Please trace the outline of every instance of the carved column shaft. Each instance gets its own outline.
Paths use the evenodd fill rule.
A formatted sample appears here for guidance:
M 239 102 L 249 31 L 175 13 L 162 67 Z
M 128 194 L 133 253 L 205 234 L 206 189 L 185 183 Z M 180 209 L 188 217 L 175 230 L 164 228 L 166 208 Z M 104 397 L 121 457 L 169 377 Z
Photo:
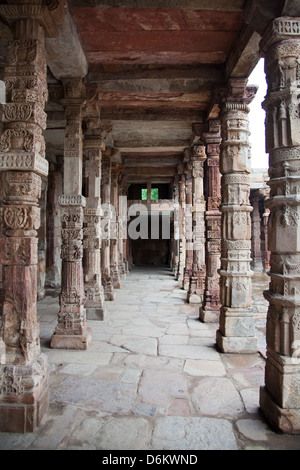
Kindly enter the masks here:
M 121 283 L 119 267 L 119 177 L 122 167 L 117 163 L 112 163 L 111 172 L 111 204 L 114 211 L 115 216 L 111 223 L 111 229 L 110 252 L 110 263 L 111 275 L 113 282 L 114 288 L 118 290 L 121 286 Z
M 205 256 L 205 211 L 204 194 L 203 181 L 204 173 L 203 164 L 206 159 L 205 146 L 203 145 L 192 146 L 191 153 L 192 172 L 193 192 L 192 221 L 193 255 L 192 275 L 190 281 L 188 296 L 189 303 L 202 303 L 205 286 L 206 271 Z
M 267 322 L 267 358 L 265 374 L 265 387 L 261 389 L 260 403 L 263 412 L 275 427 L 286 433 L 300 433 L 300 427 L 300 289 L 300 233 L 299 229 L 300 219 L 300 124 L 299 92 L 300 78 L 300 18 L 278 18 L 272 23 L 262 39 L 261 46 L 265 59 L 265 68 L 268 85 L 268 92 L 263 106 L 266 111 L 266 142 L 267 150 L 270 155 L 269 184 L 271 189 L 270 198 L 265 205 L 270 209 L 269 224 L 270 274 L 271 279 L 269 290 L 264 293 L 269 303 Z
M 178 181 L 179 189 L 179 219 L 180 229 L 179 256 L 177 278 L 177 280 L 182 282 L 183 281 L 185 262 L 186 254 L 185 225 L 185 209 L 186 199 L 185 182 L 186 184 L 184 169 L 184 164 L 178 164 L 179 183 Z
M 102 244 L 101 264 L 102 276 L 102 283 L 104 288 L 105 300 L 109 301 L 113 301 L 115 297 L 113 282 L 110 269 L 110 253 L 111 231 L 111 220 L 113 216 L 111 204 L 111 157 L 109 152 L 104 152 L 102 156 L 102 181 L 101 192 L 103 212 L 103 217 L 101 222 Z
M 222 110 L 222 139 L 220 169 L 222 174 L 222 253 L 220 274 L 221 278 L 221 300 L 222 306 L 220 314 L 220 327 L 217 333 L 217 343 L 222 352 L 238 352 L 249 353 L 257 350 L 257 341 L 255 337 L 254 318 L 251 307 L 252 303 L 252 289 L 250 264 L 251 242 L 251 220 L 250 215 L 252 208 L 249 201 L 250 189 L 250 158 L 248 107 L 244 99 L 245 87 L 245 82 L 238 80 L 230 80 L 231 89 L 230 94 Z
M 200 310 L 200 319 L 204 322 L 219 322 L 219 317 L 221 304 L 220 301 L 220 277 L 218 272 L 220 268 L 221 246 L 221 214 L 220 210 L 221 200 L 221 186 L 220 163 L 220 144 L 221 140 L 220 131 L 220 121 L 210 123 L 210 132 L 202 136 L 207 144 L 207 183 L 206 187 L 207 193 L 207 209 L 205 217 L 206 225 L 206 253 L 207 271 L 205 291 L 203 306 Z
M 102 153 L 105 149 L 101 134 L 100 120 L 96 118 L 92 119 L 88 119 L 84 143 L 85 165 L 86 197 L 86 206 L 84 210 L 83 246 L 84 252 L 83 257 L 84 279 L 84 284 L 86 300 L 85 307 L 88 319 L 94 319 L 103 320 L 105 314 L 104 291 L 102 284 L 101 263 L 101 177 Z
M 172 253 L 172 267 L 176 280 L 178 277 L 179 260 L 180 248 L 180 228 L 179 224 L 180 218 L 179 195 L 179 175 L 177 174 L 174 178 L 173 194 L 174 202 L 174 215 L 173 230 Z
M 193 203 L 193 187 L 192 164 L 190 158 L 190 149 L 186 150 L 185 161 L 186 159 L 184 173 L 185 171 L 185 243 L 186 247 L 185 252 L 185 262 L 183 282 L 183 290 L 189 291 L 191 276 L 192 276 L 193 262 L 193 217 L 192 213 Z
M 41 22 L 50 35 L 50 23 L 55 26 L 55 20 L 45 5 L 24 5 L 17 2 L 13 5 L 0 5 L 0 13 L 12 27 L 14 38 L 8 49 L 8 61 L 4 78 L 7 93 L 6 103 L 3 107 L 3 131 L 0 141 L 0 169 L 2 173 L 3 193 L 3 205 L 1 209 L 1 223 L 3 235 L 0 239 L 0 261 L 3 267 L 3 313 L 0 343 L 0 431 L 13 432 L 31 432 L 36 429 L 48 408 L 48 378 L 47 357 L 40 352 L 39 327 L 37 320 L 37 279 L 38 245 L 37 232 L 40 226 L 40 210 L 38 203 L 41 193 L 41 176 L 48 175 L 48 163 L 45 158 L 45 145 L 42 132 L 46 127 L 46 116 L 44 108 L 47 97 L 47 76 L 44 29 L 40 26 Z
M 83 159 L 82 146 L 82 108 L 84 101 L 82 97 L 83 91 L 82 78 L 63 80 L 65 98 L 61 101 L 65 108 L 66 122 L 64 150 L 64 194 L 58 199 L 61 206 L 62 242 L 61 256 L 62 260 L 62 272 L 60 302 L 60 308 L 58 316 L 58 322 L 51 340 L 51 347 L 59 349 L 86 349 L 91 340 L 91 330 L 87 328 L 86 317 L 83 272 L 83 223 L 85 199 L 82 195 L 82 163 Z

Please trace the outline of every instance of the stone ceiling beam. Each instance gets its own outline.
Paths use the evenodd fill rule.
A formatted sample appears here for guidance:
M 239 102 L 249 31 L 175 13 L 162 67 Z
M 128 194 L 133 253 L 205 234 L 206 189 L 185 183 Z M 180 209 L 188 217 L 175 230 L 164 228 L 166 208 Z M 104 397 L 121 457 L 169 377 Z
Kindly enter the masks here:
M 69 4 L 75 7 L 79 6 L 90 7 L 116 7 L 120 6 L 120 0 L 70 0 Z M 229 2 L 226 0 L 214 0 L 213 5 L 213 10 L 238 11 L 242 11 L 244 4 L 244 0 L 233 0 Z M 212 10 L 212 0 L 185 0 L 180 3 L 180 9 L 205 10 Z M 151 8 L 178 8 L 178 0 L 151 0 Z M 149 8 L 149 0 L 123 0 L 121 3 L 122 7 L 131 8 Z
M 56 79 L 60 80 L 65 77 L 85 77 L 88 71 L 88 63 L 80 43 L 74 23 L 66 5 L 66 12 L 63 24 L 59 25 L 57 28 L 59 33 L 57 38 L 46 39 L 46 43 L 47 63 L 51 71 Z
M 241 78 L 248 77 L 251 73 L 257 64 L 260 58 L 259 48 L 259 44 L 261 37 L 257 32 L 253 31 L 251 27 L 246 24 L 240 35 L 235 47 L 232 51 L 227 61 L 226 68 L 226 76 L 228 79 L 232 77 L 237 78 Z

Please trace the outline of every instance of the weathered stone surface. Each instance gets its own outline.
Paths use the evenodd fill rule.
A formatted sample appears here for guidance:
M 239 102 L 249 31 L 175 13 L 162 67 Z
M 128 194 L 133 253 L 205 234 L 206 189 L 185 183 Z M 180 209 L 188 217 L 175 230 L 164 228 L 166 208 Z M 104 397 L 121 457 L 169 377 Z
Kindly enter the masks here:
M 145 371 L 142 377 L 138 393 L 143 403 L 167 407 L 172 398 L 183 398 L 187 396 L 187 382 L 185 378 L 182 374 L 174 372 L 158 371 Z
M 91 378 L 69 377 L 64 380 L 56 389 L 52 390 L 51 394 L 52 400 L 62 403 L 67 403 L 82 406 L 89 408 L 96 408 L 100 411 L 107 411 L 112 413 L 127 414 L 130 412 L 136 391 L 136 386 L 132 384 L 109 382 L 95 380 Z
M 195 418 L 173 417 L 158 418 L 153 434 L 151 445 L 152 449 L 179 450 L 237 450 L 237 443 L 231 423 L 225 420 L 212 418 Z M 211 436 L 214 436 L 212 441 Z
M 118 450 L 126 450 L 130 449 L 143 450 L 147 446 L 151 436 L 151 427 L 146 418 L 135 418 L 127 417 L 121 418 L 115 417 L 117 418 L 111 418 L 102 428 L 98 434 L 97 439 L 95 439 L 96 443 L 98 449 L 107 450 L 111 449 Z
M 245 410 L 240 396 L 232 384 L 231 381 L 226 378 L 215 378 L 203 378 L 195 388 L 192 395 L 192 400 L 194 405 L 198 412 L 207 415 L 222 417 L 236 417 Z

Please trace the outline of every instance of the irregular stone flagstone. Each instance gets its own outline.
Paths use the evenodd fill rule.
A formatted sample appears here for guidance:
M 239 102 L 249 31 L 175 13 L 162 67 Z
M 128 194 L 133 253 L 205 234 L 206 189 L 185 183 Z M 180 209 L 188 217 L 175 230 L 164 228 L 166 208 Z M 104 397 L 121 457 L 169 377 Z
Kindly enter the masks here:
M 203 378 L 195 388 L 192 394 L 191 398 L 196 411 L 202 415 L 206 415 L 222 417 L 235 417 L 245 410 L 240 396 L 229 379 L 216 377 L 210 377 L 208 378 Z
M 229 421 L 220 419 L 210 418 L 163 417 L 158 419 L 153 434 L 151 445 L 152 449 L 177 450 L 237 450 L 238 448 L 232 425 Z
M 187 397 L 188 393 L 187 386 L 187 381 L 183 374 L 169 371 L 145 371 L 142 377 L 140 386 L 138 392 L 140 398 L 142 402 L 154 405 L 167 407 L 171 398 L 180 398 Z
M 89 378 L 73 377 L 69 377 L 62 382 L 56 389 L 52 390 L 51 395 L 52 400 L 63 403 L 75 404 L 82 407 L 93 409 L 95 408 L 100 411 L 105 411 L 113 413 L 128 414 L 131 410 L 136 391 L 136 387 L 132 384 L 113 382 L 108 382 L 101 380 L 97 380 Z

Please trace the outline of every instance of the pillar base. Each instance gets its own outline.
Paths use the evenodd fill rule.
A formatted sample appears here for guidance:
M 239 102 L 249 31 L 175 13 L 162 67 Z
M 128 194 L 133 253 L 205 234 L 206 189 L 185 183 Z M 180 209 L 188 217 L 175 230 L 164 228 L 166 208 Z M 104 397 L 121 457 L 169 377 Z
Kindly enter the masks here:
M 199 312 L 199 319 L 204 323 L 219 323 L 220 311 L 220 309 L 216 310 L 206 310 L 202 307 L 200 307 Z
M 48 411 L 49 403 L 48 370 L 47 357 L 42 353 L 36 361 L 28 365 L 4 365 L 0 366 L 0 432 L 8 432 L 17 433 L 34 432 L 40 425 Z
M 265 387 L 260 387 L 260 406 L 261 410 L 267 419 L 274 428 L 279 431 L 288 434 L 300 434 L 300 408 L 294 409 L 289 408 L 285 409 L 278 406 L 273 399 L 271 395 Z
M 229 337 L 223 336 L 219 329 L 216 334 L 217 345 L 221 352 L 226 353 L 244 353 L 246 354 L 257 353 L 257 337 Z
M 53 349 L 64 349 L 83 350 L 87 350 L 89 345 L 92 340 L 92 331 L 90 328 L 86 328 L 84 334 L 80 335 L 66 335 L 54 333 L 51 338 L 50 347 Z
M 87 320 L 94 320 L 103 321 L 105 317 L 106 313 L 106 309 L 105 306 L 103 307 L 85 307 L 86 312 L 86 316 Z

